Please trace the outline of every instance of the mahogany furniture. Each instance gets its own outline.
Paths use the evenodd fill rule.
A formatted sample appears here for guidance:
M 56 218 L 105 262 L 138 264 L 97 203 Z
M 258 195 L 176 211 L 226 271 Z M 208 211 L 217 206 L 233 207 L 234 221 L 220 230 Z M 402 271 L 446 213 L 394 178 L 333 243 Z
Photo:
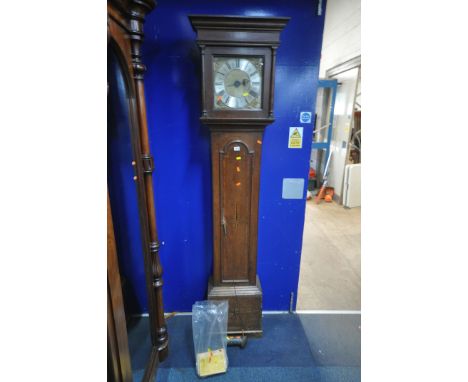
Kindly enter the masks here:
M 159 246 L 156 223 L 152 182 L 153 160 L 150 151 L 147 127 L 143 77 L 146 69 L 141 59 L 141 47 L 143 39 L 143 26 L 145 15 L 155 7 L 154 0 L 109 0 L 107 6 L 108 16 L 107 20 L 108 50 L 116 55 L 125 78 L 126 98 L 128 102 L 128 110 L 134 174 L 133 179 L 136 185 L 139 220 L 142 236 L 146 288 L 148 299 L 149 321 L 152 350 L 143 381 L 150 381 L 154 376 L 158 363 L 167 357 L 168 347 L 168 337 L 164 315 L 162 297 L 162 270 L 159 257 Z M 110 207 L 108 203 L 108 344 L 109 378 L 118 381 L 132 381 L 128 356 L 128 344 L 126 329 L 122 323 L 125 319 L 116 250 Z
M 263 132 L 267 125 L 273 123 L 274 78 L 276 52 L 280 42 L 280 34 L 290 18 L 190 15 L 189 19 L 197 35 L 197 43 L 201 52 L 202 80 L 202 114 L 200 120 L 210 129 L 212 170 L 213 204 L 213 237 L 214 249 L 213 274 L 208 283 L 208 299 L 229 300 L 228 332 L 261 335 L 262 291 L 257 271 L 257 235 L 260 163 Z
M 116 382 L 121 381 L 131 381 L 132 379 L 129 350 L 123 299 L 114 232 L 109 197 L 107 199 L 107 309 L 108 373 L 108 381 Z

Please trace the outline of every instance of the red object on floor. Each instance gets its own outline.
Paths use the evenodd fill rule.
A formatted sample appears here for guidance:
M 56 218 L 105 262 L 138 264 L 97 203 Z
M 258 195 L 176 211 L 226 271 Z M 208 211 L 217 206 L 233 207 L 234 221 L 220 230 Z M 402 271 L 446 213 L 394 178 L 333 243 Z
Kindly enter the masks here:
M 321 199 L 325 199 L 326 202 L 331 202 L 333 198 L 334 193 L 334 189 L 335 188 L 331 187 L 322 186 L 322 187 L 319 192 L 316 196 L 315 201 L 315 203 L 319 203 Z
M 334 193 L 334 188 L 332 187 L 326 187 L 325 190 L 325 196 L 324 198 L 326 202 L 332 202 L 333 197 Z
M 316 174 L 315 169 L 311 168 L 310 167 L 309 174 L 309 179 L 315 178 L 316 176 Z

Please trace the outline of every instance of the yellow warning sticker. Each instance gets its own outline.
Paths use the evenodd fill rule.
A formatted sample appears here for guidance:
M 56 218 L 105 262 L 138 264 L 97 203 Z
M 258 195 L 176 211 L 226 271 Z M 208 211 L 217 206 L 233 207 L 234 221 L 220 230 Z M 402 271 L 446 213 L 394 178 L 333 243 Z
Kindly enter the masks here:
M 302 148 L 303 131 L 303 127 L 290 127 L 289 129 L 289 133 L 288 148 Z

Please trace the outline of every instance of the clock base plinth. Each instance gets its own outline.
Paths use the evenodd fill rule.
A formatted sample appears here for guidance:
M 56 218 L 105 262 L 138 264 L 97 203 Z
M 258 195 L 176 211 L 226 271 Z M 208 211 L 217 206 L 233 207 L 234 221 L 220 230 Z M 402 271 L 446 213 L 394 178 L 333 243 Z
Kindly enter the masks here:
M 250 336 L 261 336 L 263 332 L 262 329 L 262 291 L 259 279 L 257 274 L 256 285 L 238 285 L 214 286 L 211 277 L 208 284 L 208 300 L 227 300 L 229 304 L 228 329 L 228 334 L 232 335 L 243 333 Z

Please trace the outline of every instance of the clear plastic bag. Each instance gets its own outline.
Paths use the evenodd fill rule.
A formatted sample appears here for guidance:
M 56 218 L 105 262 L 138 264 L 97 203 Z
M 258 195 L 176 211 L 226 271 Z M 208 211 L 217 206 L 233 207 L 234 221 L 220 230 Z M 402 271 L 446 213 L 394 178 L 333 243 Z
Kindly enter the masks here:
M 194 345 L 196 361 L 197 376 L 204 377 L 215 374 L 227 372 L 228 362 L 226 347 L 227 347 L 227 342 L 228 301 L 211 301 L 199 301 L 194 304 L 192 310 L 192 325 Z

